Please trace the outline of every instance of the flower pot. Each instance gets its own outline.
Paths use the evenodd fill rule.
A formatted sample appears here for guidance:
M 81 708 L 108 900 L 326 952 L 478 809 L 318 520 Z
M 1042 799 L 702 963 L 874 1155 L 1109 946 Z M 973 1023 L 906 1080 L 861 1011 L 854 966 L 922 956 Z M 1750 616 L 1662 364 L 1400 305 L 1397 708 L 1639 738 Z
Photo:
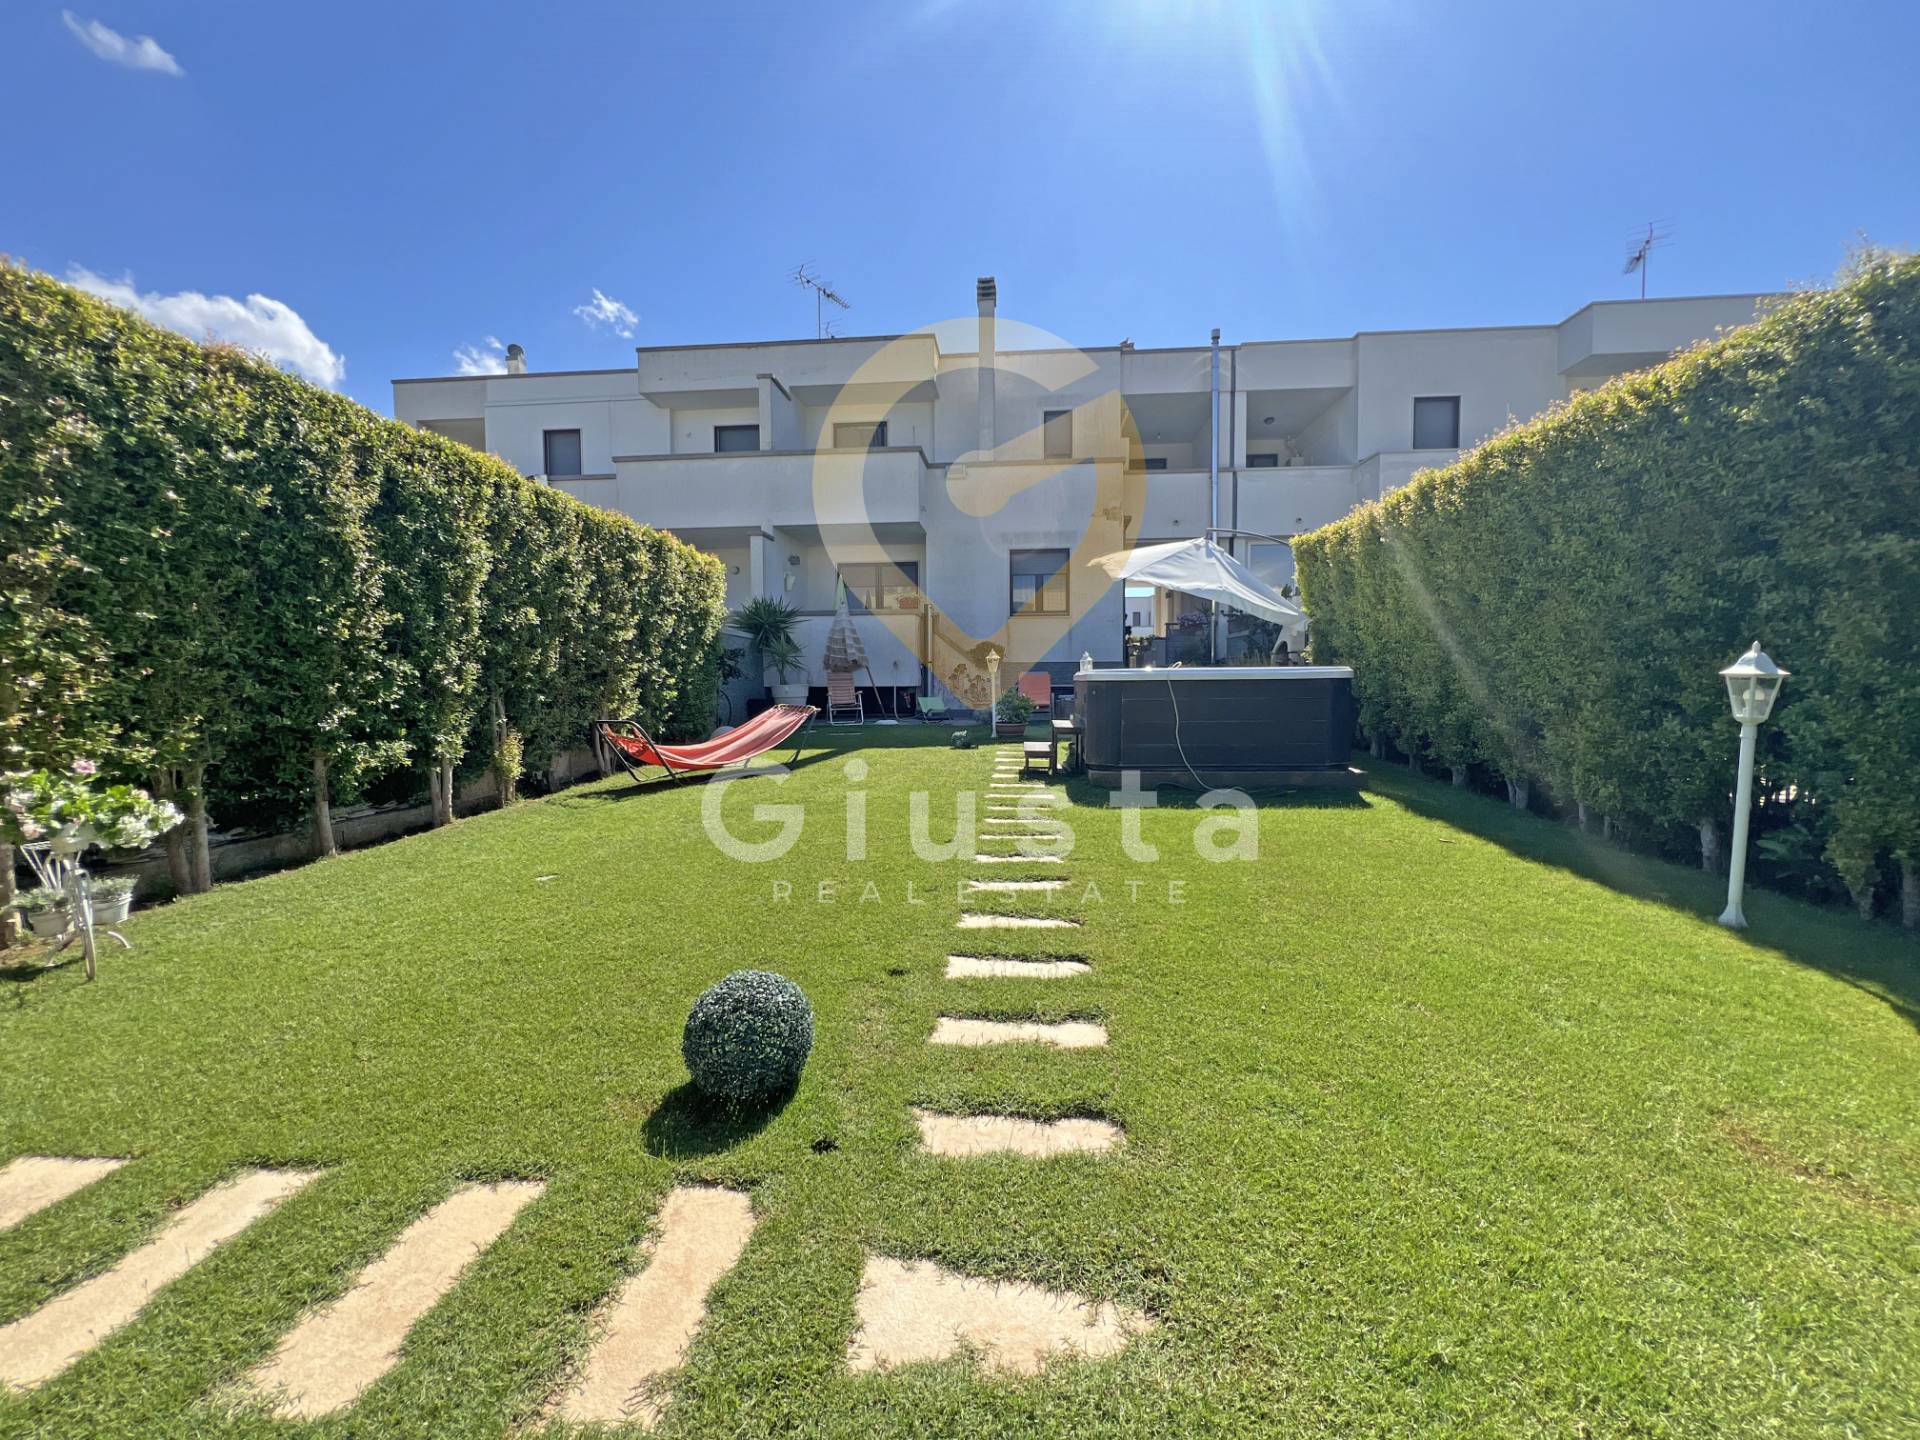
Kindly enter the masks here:
M 795 684 L 775 684 L 769 687 L 771 694 L 776 704 L 803 705 L 807 702 L 809 688 L 804 682 Z
M 133 896 L 131 891 L 122 891 L 114 894 L 96 898 L 93 903 L 94 917 L 97 924 L 114 925 L 124 922 L 129 916 Z
M 68 928 L 68 911 L 37 911 L 28 913 L 26 918 L 33 934 L 40 939 L 56 939 Z
M 1019 739 L 1024 737 L 1026 725 L 1025 721 L 997 721 L 995 727 L 995 733 L 998 738 L 1007 739 Z

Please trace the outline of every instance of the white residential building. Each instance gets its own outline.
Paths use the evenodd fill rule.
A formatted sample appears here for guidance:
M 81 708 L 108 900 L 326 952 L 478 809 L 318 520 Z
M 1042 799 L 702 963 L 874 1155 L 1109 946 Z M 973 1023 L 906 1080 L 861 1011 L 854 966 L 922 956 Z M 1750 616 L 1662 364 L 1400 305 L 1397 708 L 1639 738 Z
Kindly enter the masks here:
M 580 498 L 674 533 L 726 562 L 729 604 L 777 595 L 805 612 L 801 633 L 813 685 L 824 685 L 823 641 L 842 580 L 855 603 L 877 685 L 913 688 L 965 678 L 957 658 L 995 644 L 1017 671 L 1035 663 L 1069 674 L 1082 653 L 1117 662 L 1141 602 L 1087 563 L 1097 553 L 1201 534 L 1210 524 L 1284 539 L 1332 520 L 1521 418 L 1752 317 L 1763 297 L 1749 295 L 1593 303 L 1555 325 L 1361 333 L 1342 339 L 1243 342 L 1219 347 L 1219 407 L 1211 406 L 1211 347 L 1000 349 L 993 280 L 977 285 L 978 343 L 972 352 L 944 351 L 933 334 L 638 348 L 634 367 L 606 371 L 528 372 L 515 346 L 507 374 L 394 381 L 395 417 L 486 450 Z M 1239 535 L 1232 547 L 1274 584 L 1292 579 L 1287 546 Z M 1145 612 L 1157 626 L 1174 621 L 1179 597 L 1156 596 Z M 1212 519 L 1211 466 L 1216 435 L 1219 515 Z

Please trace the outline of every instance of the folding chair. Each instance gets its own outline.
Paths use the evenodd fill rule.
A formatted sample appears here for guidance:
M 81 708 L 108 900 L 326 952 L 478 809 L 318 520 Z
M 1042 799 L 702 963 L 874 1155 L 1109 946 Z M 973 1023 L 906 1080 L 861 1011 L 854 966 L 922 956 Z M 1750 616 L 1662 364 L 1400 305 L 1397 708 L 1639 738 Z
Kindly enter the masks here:
M 828 672 L 828 704 L 827 708 L 828 724 L 864 724 L 864 702 L 850 672 Z

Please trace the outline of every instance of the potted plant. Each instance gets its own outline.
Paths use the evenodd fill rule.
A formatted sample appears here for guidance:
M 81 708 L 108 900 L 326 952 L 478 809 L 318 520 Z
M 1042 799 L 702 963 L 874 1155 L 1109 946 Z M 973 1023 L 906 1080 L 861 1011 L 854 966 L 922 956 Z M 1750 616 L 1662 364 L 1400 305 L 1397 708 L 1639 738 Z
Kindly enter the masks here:
M 778 682 L 767 682 L 775 700 L 782 703 L 804 703 L 807 694 L 801 648 L 793 632 L 800 614 L 796 608 L 777 598 L 763 596 L 751 600 L 729 615 L 728 627 L 752 642 L 759 650 L 763 665 L 778 675 Z M 789 673 L 801 669 L 803 679 L 797 684 L 789 682 Z
M 131 876 L 114 876 L 91 881 L 90 891 L 96 923 L 110 926 L 124 922 L 128 917 L 138 878 Z
M 1035 708 L 1033 701 L 1015 689 L 1009 689 L 999 699 L 995 707 L 996 721 L 995 734 L 1001 738 L 1019 738 L 1024 735 L 1026 723 Z
M 56 939 L 67 929 L 69 918 L 67 894 L 58 889 L 42 887 L 27 891 L 17 896 L 12 905 L 25 916 L 33 935 L 43 939 Z

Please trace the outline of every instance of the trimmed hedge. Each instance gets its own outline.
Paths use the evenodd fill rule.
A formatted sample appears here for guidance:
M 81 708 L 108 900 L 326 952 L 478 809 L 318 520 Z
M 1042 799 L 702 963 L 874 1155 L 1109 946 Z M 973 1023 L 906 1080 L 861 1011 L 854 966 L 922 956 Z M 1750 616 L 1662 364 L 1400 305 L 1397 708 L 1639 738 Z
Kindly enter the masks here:
M 525 479 L 496 458 L 384 418 L 231 347 L 198 345 L 27 268 L 0 263 L 0 771 L 64 765 L 78 754 L 181 800 L 200 843 L 169 842 L 178 885 L 204 889 L 206 803 L 266 825 L 311 815 L 317 853 L 331 850 L 329 803 L 346 796 L 426 790 L 447 819 L 457 766 L 475 770 L 517 747 L 532 766 L 582 742 L 591 716 L 640 713 L 669 736 L 701 734 L 712 719 L 725 577 L 719 562 L 668 536 Z
M 1294 544 L 1316 660 L 1352 664 L 1359 721 L 1365 733 L 1466 776 L 1497 776 L 1521 805 L 1534 784 L 1585 821 L 1666 849 L 1697 842 L 1704 865 L 1719 866 L 1730 809 L 1737 734 L 1717 672 L 1756 638 L 1793 675 L 1762 738 L 1756 873 L 1815 895 L 1846 889 L 1869 915 L 1897 875 L 1905 923 L 1920 924 L 1920 257 L 1865 256 L 1836 287 L 1788 299 L 1755 323 L 1566 404 Z
M 697 1089 L 712 1100 L 733 1108 L 757 1107 L 791 1091 L 797 1084 L 811 1049 L 814 1027 L 813 1011 L 803 991 L 793 981 L 770 971 L 742 970 L 733 972 L 701 994 L 691 1011 L 683 1033 L 682 1054 Z

